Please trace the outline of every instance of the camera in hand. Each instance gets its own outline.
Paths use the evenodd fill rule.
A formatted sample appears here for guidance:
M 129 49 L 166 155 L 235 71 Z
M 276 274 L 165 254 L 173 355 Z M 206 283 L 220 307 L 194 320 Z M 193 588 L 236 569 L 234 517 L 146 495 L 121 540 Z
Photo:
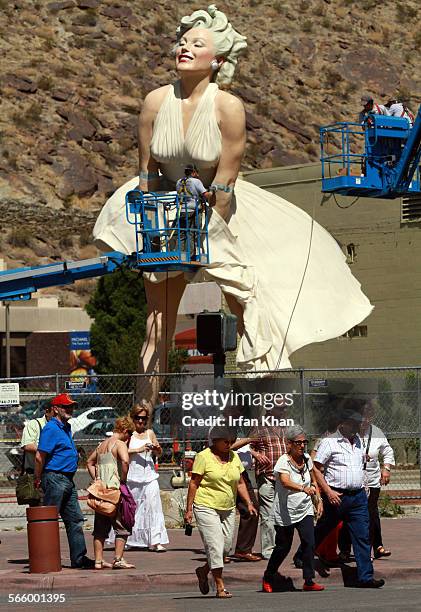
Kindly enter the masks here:
M 186 521 L 185 526 L 185 535 L 188 536 L 192 536 L 193 529 L 193 525 L 191 523 L 187 523 Z

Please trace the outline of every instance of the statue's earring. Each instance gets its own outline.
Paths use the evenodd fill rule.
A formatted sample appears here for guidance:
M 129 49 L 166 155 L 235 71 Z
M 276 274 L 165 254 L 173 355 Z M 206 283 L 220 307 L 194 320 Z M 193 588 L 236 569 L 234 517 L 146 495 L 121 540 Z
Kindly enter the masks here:
M 211 63 L 211 68 L 214 72 L 215 71 L 219 69 L 219 64 L 217 60 L 215 58 Z

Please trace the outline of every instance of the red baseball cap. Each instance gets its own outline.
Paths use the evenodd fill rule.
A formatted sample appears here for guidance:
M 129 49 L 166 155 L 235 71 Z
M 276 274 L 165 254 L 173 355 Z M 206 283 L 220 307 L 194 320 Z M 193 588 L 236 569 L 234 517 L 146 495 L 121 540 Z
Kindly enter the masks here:
M 68 406 L 77 404 L 77 402 L 73 400 L 69 394 L 65 393 L 58 395 L 51 400 L 51 406 Z

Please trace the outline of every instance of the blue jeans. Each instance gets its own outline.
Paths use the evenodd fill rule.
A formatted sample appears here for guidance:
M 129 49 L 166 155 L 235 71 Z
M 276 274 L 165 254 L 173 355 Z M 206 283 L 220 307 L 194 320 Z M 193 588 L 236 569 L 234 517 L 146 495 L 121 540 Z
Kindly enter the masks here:
M 326 497 L 323 495 L 324 509 L 323 515 L 316 525 L 315 534 L 315 543 L 316 549 L 330 532 L 335 528 L 342 519 L 348 525 L 357 566 L 358 580 L 361 582 L 366 582 L 373 579 L 373 566 L 371 560 L 371 549 L 369 531 L 369 518 L 367 496 L 364 489 L 353 495 L 342 494 L 340 506 L 335 506 L 329 503 Z
M 72 567 L 80 567 L 87 553 L 83 529 L 84 518 L 78 501 L 76 488 L 71 475 L 67 475 L 51 472 L 44 472 L 42 475 L 42 486 L 44 493 L 44 505 L 53 505 L 57 507 L 66 529 L 67 536 L 70 552 L 70 558 Z

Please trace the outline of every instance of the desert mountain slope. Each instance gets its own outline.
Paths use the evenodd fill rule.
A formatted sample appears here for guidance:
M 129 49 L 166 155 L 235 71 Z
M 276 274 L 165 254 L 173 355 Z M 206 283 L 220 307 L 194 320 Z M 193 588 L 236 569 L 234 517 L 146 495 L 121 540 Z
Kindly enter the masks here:
M 94 255 L 89 236 L 96 215 L 108 195 L 125 180 L 137 173 L 136 125 L 143 98 L 148 91 L 175 78 L 170 52 L 179 18 L 207 3 L 142 0 L 58 0 L 0 0 L 1 105 L 0 124 L 0 193 L 1 253 L 11 266 Z M 243 168 L 264 167 L 314 161 L 318 158 L 318 125 L 356 117 L 361 92 L 370 90 L 380 101 L 400 93 L 409 98 L 414 111 L 421 100 L 421 69 L 419 63 L 421 43 L 421 6 L 418 1 L 330 0 L 239 0 L 217 3 L 219 8 L 226 11 L 238 31 L 248 36 L 248 54 L 241 59 L 231 91 L 243 99 L 247 110 L 248 142 Z M 65 304 L 83 303 L 93 284 L 86 281 L 77 291 L 60 291 Z

